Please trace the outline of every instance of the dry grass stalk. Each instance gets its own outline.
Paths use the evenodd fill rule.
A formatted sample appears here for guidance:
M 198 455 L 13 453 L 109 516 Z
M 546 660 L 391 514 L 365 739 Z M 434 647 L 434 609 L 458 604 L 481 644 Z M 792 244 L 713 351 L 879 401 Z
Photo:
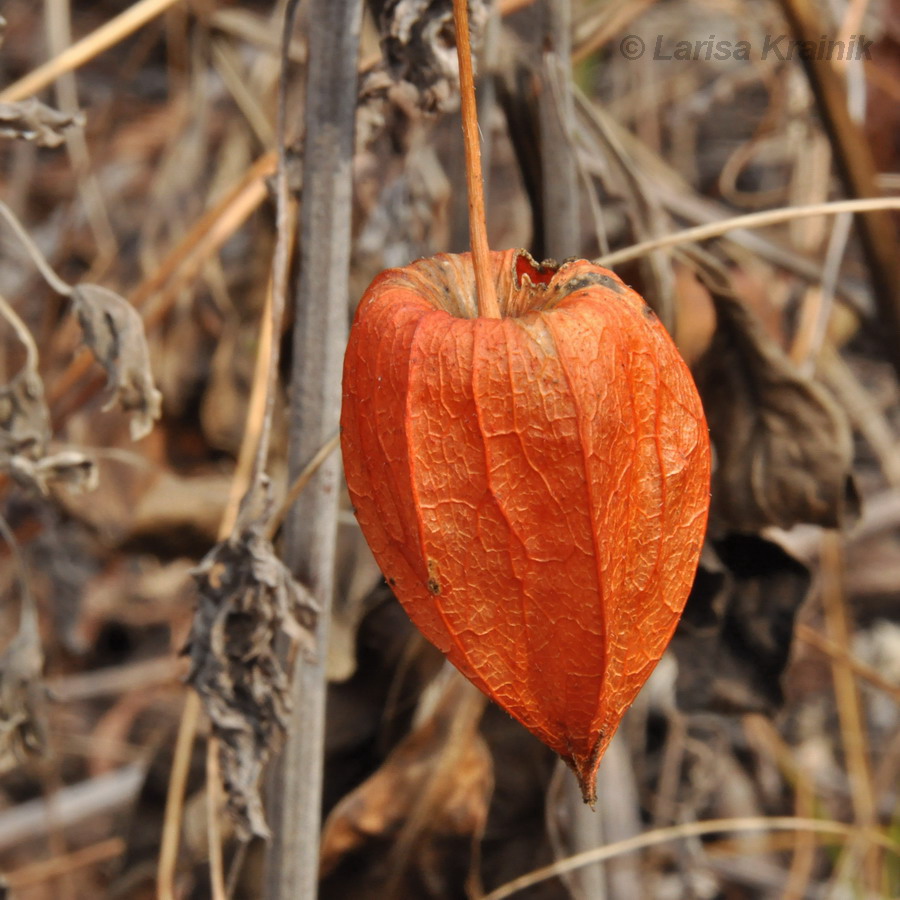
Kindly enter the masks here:
M 133 32 L 161 14 L 180 0 L 140 0 L 121 14 L 71 46 L 1 92 L 0 102 L 13 102 L 35 95 L 62 75 L 78 68 L 121 41 Z
M 883 848 L 895 853 L 900 847 L 882 831 L 873 829 L 863 830 L 840 822 L 788 817 L 757 817 L 714 820 L 688 823 L 646 832 L 633 838 L 573 856 L 520 877 L 486 894 L 482 900 L 503 900 L 525 889 L 586 865 L 611 859 L 617 856 L 677 840 L 726 832 L 750 832 L 805 831 L 818 836 L 835 836 L 847 840 L 860 839 L 866 846 Z

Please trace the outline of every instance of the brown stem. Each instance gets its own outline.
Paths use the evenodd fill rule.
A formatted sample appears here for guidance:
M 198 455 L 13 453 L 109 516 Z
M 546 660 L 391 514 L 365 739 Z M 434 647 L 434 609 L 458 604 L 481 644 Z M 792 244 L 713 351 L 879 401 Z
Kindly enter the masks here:
M 468 20 L 467 0 L 453 0 L 453 6 L 460 77 L 462 124 L 466 161 L 466 172 L 469 214 L 469 229 L 475 274 L 478 310 L 480 317 L 501 318 L 492 271 L 486 228 L 481 158 Z

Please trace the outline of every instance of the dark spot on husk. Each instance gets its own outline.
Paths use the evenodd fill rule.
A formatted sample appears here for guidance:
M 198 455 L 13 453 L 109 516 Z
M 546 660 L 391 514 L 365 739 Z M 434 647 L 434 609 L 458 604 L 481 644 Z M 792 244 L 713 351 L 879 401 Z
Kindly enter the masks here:
M 625 287 L 616 279 L 609 275 L 596 272 L 589 272 L 581 275 L 566 282 L 563 287 L 565 295 L 567 295 L 592 286 L 602 286 L 621 294 L 625 293 Z

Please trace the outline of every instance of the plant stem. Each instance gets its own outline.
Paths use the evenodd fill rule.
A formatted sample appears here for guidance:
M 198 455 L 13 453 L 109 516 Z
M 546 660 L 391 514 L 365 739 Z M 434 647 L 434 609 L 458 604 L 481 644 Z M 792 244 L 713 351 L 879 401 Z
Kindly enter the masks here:
M 460 78 L 462 124 L 466 161 L 466 173 L 469 215 L 469 230 L 475 275 L 478 312 L 481 317 L 501 318 L 492 271 L 486 226 L 484 197 L 478 124 L 468 20 L 467 0 L 453 0 L 453 5 Z
M 314 0 L 306 5 L 309 46 L 299 235 L 300 275 L 296 293 L 289 433 L 289 474 L 293 480 L 338 429 L 341 395 L 341 366 L 347 338 L 355 110 L 357 101 L 358 44 L 362 18 L 362 0 Z M 325 666 L 334 578 L 338 504 L 341 474 L 339 457 L 334 453 L 323 462 L 285 522 L 285 562 L 320 602 L 315 659 L 299 655 L 293 674 L 294 707 L 290 714 L 286 743 L 278 766 L 269 781 L 269 821 L 273 832 L 263 893 L 266 900 L 313 900 L 317 893 L 325 721 L 326 681 Z
M 580 254 L 578 178 L 574 147 L 574 105 L 571 70 L 571 30 L 572 14 L 569 0 L 549 0 L 545 4 L 545 25 L 542 42 L 541 89 L 538 101 L 543 200 L 545 255 L 558 261 Z
M 180 0 L 140 0 L 120 14 L 70 46 L 65 51 L 49 60 L 0 92 L 0 102 L 17 102 L 38 93 L 63 74 L 81 66 L 125 38 Z

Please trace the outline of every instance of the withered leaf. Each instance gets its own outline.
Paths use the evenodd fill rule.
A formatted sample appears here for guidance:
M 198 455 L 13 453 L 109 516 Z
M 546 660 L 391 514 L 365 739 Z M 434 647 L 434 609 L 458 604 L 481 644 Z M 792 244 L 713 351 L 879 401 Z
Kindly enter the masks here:
M 775 543 L 755 535 L 733 533 L 705 546 L 696 580 L 671 647 L 679 663 L 676 691 L 679 708 L 685 711 L 748 712 L 770 712 L 783 702 L 780 678 L 788 662 L 795 616 L 810 587 L 809 569 Z
M 278 652 L 286 637 L 304 652 L 311 652 L 318 607 L 313 597 L 294 579 L 261 533 L 262 526 L 256 523 L 215 546 L 193 572 L 200 596 L 187 649 L 191 662 L 189 681 L 201 696 L 221 745 L 221 765 L 229 809 L 241 837 L 268 836 L 259 789 L 260 774 L 283 732 L 290 706 L 290 676 Z
M 446 110 L 454 101 L 458 91 L 458 67 L 453 29 L 453 17 L 450 3 L 436 3 L 431 0 L 386 0 L 375 5 L 387 73 L 399 91 L 392 91 L 392 96 L 426 113 Z M 488 5 L 484 0 L 469 0 L 469 18 L 473 45 L 477 47 L 487 19 Z M 380 69 L 375 69 L 375 78 L 368 80 L 363 88 L 363 96 L 371 96 L 386 87 Z
M 71 115 L 62 113 L 32 98 L 26 100 L 12 103 L 0 101 L 0 137 L 16 138 L 34 141 L 38 146 L 51 148 L 59 146 L 65 139 L 65 131 L 73 127 L 83 127 L 84 117 L 81 112 Z
M 824 387 L 801 373 L 732 291 L 726 277 L 721 271 L 700 271 L 715 304 L 717 324 L 711 345 L 699 362 L 695 374 L 717 455 L 712 491 L 712 521 L 717 528 L 751 532 L 767 525 L 786 527 L 802 522 L 836 528 L 855 509 L 856 497 L 850 479 L 853 448 L 851 431 L 846 416 Z
M 73 287 L 72 296 L 75 311 L 83 332 L 85 342 L 107 373 L 108 383 L 114 391 L 110 406 L 117 401 L 123 410 L 132 413 L 130 428 L 132 440 L 137 440 L 149 433 L 161 413 L 161 394 L 155 387 L 149 361 L 149 353 L 142 321 L 136 310 L 123 298 L 109 289 L 97 285 L 84 284 Z
M 0 464 L 7 465 L 12 457 L 16 456 L 36 460 L 44 455 L 51 433 L 49 412 L 45 402 L 43 384 L 33 365 L 27 364 L 6 385 L 0 386 Z
M 22 455 L 15 455 L 9 461 L 10 473 L 19 483 L 36 490 L 45 496 L 49 493 L 51 485 L 64 484 L 73 492 L 83 492 L 92 490 L 97 487 L 99 476 L 98 470 L 94 461 L 79 451 L 64 450 L 57 453 L 34 460 Z
M 0 467 L 6 468 L 17 482 L 44 495 L 48 494 L 52 483 L 64 483 L 74 490 L 92 490 L 97 484 L 97 471 L 93 461 L 80 452 L 69 450 L 47 455 L 51 432 L 50 417 L 44 394 L 44 386 L 37 369 L 38 355 L 33 339 L 22 321 L 0 298 L 0 313 L 10 322 L 25 346 L 27 357 L 21 369 L 6 385 L 0 386 Z

